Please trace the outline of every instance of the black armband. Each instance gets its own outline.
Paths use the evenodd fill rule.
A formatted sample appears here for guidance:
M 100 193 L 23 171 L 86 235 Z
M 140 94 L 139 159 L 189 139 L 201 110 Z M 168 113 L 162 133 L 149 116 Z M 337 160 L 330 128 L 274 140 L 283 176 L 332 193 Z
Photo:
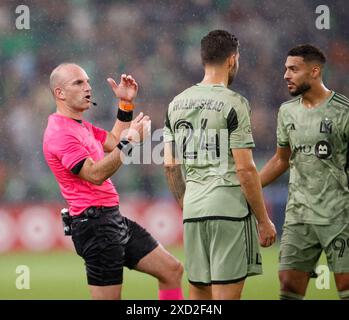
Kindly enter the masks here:
M 118 111 L 117 115 L 117 119 L 123 122 L 128 122 L 132 121 L 133 115 L 133 111 L 125 111 L 119 108 Z
M 75 165 L 71 170 L 72 173 L 76 175 L 78 175 L 80 172 L 86 160 L 87 159 L 84 159 L 82 160 Z
M 128 156 L 132 154 L 132 150 L 133 146 L 127 139 L 123 138 L 124 139 L 121 139 L 117 146 L 124 154 Z

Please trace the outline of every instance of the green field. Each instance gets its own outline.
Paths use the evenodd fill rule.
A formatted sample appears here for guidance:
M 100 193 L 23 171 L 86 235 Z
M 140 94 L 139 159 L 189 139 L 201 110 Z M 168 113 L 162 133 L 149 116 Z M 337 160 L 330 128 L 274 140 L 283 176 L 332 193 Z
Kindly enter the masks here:
M 90 299 L 87 287 L 83 263 L 82 261 L 75 253 L 67 251 L 55 251 L 47 253 L 12 253 L 0 255 L 0 299 L 86 299 Z M 243 299 L 278 299 L 278 295 L 279 287 L 277 275 L 277 263 L 278 249 L 275 245 L 274 248 L 262 249 L 264 275 L 253 277 L 247 279 L 243 294 Z M 157 283 L 155 279 L 147 275 L 125 269 L 123 295 L 123 299 L 157 299 Z M 338 299 L 333 278 L 331 274 L 330 289 L 324 289 L 320 290 L 316 288 L 314 279 L 311 280 L 306 297 L 308 299 Z M 24 289 L 20 290 L 16 288 L 16 280 L 19 275 L 15 273 L 18 265 L 25 265 L 29 267 L 30 271 L 30 289 Z M 184 258 L 182 248 L 168 248 L 172 253 L 183 262 Z M 188 285 L 184 274 L 183 284 L 185 296 L 188 297 Z M 321 257 L 321 263 L 325 263 L 324 257 Z

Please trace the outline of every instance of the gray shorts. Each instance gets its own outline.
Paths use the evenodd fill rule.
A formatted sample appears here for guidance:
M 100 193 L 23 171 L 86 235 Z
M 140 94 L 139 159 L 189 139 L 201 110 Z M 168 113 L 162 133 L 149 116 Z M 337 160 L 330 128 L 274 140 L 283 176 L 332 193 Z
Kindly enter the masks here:
M 292 269 L 307 272 L 312 272 L 315 268 L 320 256 L 323 250 L 325 252 L 330 270 L 336 273 L 340 273 L 349 272 L 349 224 L 316 225 L 303 223 L 285 223 L 281 240 L 279 260 L 279 270 L 287 270 Z
M 214 284 L 225 284 L 234 283 L 242 280 L 248 276 L 256 275 L 262 273 L 262 266 L 256 222 L 254 216 L 250 215 L 244 219 L 236 221 L 217 219 L 211 219 L 195 222 L 184 222 L 184 231 L 185 266 L 188 277 L 190 283 L 195 284 L 209 285 Z

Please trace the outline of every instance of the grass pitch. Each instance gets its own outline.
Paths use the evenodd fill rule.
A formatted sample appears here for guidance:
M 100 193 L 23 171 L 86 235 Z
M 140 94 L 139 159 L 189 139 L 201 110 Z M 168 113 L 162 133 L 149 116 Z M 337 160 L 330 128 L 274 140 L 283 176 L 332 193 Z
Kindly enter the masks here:
M 90 299 L 88 290 L 83 262 L 74 252 L 66 251 L 55 251 L 44 253 L 33 253 L 19 252 L 0 255 L 0 300 L 15 299 L 21 300 L 28 299 L 59 300 Z M 246 280 L 242 298 L 246 300 L 277 300 L 279 295 L 278 271 L 278 246 L 262 250 L 264 275 L 251 277 Z M 150 276 L 125 268 L 122 299 L 150 300 L 157 299 L 157 281 Z M 316 289 L 315 280 L 311 278 L 307 293 L 306 299 L 338 299 L 333 277 L 331 273 L 330 289 Z M 16 268 L 22 264 L 30 268 L 30 289 L 17 289 L 16 282 L 21 273 L 16 273 Z M 184 254 L 182 248 L 168 248 L 170 252 L 183 262 Z M 183 279 L 184 294 L 188 298 L 188 285 L 185 273 Z M 320 264 L 327 264 L 323 255 L 320 260 Z

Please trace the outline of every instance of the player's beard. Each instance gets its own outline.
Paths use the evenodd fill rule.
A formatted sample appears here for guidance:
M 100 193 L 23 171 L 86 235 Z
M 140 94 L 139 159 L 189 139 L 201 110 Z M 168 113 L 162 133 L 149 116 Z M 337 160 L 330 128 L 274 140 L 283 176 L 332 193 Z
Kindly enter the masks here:
M 237 63 L 235 63 L 234 68 L 229 72 L 228 77 L 228 86 L 231 85 L 238 72 L 238 67 Z
M 303 82 L 305 83 L 303 83 L 298 86 L 296 86 L 296 90 L 292 92 L 290 90 L 289 92 L 291 96 L 297 96 L 303 94 L 309 90 L 310 88 L 311 90 L 311 88 L 310 84 Z

